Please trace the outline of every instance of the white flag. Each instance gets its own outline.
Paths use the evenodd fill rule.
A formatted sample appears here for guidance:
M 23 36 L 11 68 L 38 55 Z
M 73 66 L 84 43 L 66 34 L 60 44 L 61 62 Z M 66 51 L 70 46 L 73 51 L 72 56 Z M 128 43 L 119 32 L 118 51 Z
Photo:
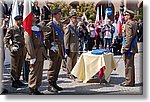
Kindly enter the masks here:
M 99 6 L 97 6 L 97 12 L 96 17 L 96 21 L 99 21 Z
M 19 15 L 18 2 L 17 0 L 13 0 L 12 10 L 9 22 L 9 27 L 11 27 L 15 25 L 15 21 L 14 17 L 18 16 Z

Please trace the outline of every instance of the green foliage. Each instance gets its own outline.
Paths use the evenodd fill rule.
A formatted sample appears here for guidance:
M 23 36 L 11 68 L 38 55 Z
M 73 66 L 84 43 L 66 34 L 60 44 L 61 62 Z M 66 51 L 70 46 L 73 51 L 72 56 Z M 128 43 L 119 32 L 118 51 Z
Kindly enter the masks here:
M 142 17 L 143 15 L 143 7 L 139 8 L 139 13 Z
M 71 7 L 67 6 L 69 5 L 64 2 L 56 1 L 48 5 L 51 7 L 52 11 L 53 10 L 57 8 L 60 8 L 62 11 L 62 17 L 65 17 L 69 15 L 69 8 Z
M 85 2 L 80 2 L 78 6 L 77 4 L 77 10 L 76 8 L 78 16 L 81 17 L 83 16 L 83 13 L 84 11 L 87 17 L 87 19 L 90 19 L 94 21 L 96 16 L 96 12 L 94 4 L 94 2 L 84 3 Z M 49 4 L 49 5 L 51 8 L 53 10 L 57 8 L 61 8 L 62 12 L 62 17 L 67 17 L 69 14 L 71 8 L 70 5 L 67 4 L 67 3 L 60 1 L 56 1 L 54 2 Z
M 83 12 L 85 12 L 85 14 L 87 17 L 87 19 L 91 19 L 93 22 L 95 20 L 96 14 L 95 7 L 93 2 L 89 2 L 89 3 L 84 4 L 86 3 L 80 3 L 77 7 L 77 11 L 79 15 L 79 17 L 83 16 Z
M 134 15 L 134 20 L 135 18 L 138 22 L 139 19 L 142 19 L 143 16 L 139 15 Z

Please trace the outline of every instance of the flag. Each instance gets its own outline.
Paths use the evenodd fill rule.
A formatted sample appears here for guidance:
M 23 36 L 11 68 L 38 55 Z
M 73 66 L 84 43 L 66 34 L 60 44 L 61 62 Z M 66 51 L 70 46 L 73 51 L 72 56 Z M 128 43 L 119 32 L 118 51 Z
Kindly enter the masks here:
M 106 9 L 105 16 L 104 24 L 106 24 L 106 23 L 108 19 L 108 11 Z
M 23 15 L 23 26 L 26 32 L 30 35 L 32 34 L 32 29 L 31 31 L 32 23 L 32 19 L 33 15 L 32 17 L 32 11 L 31 10 L 32 4 L 31 0 L 24 0 L 24 8 L 23 12 L 24 10 Z
M 100 18 L 101 16 L 101 21 L 103 24 L 103 20 L 102 11 L 102 5 L 101 7 L 101 11 Z
M 122 35 L 122 18 L 121 14 L 120 14 L 117 24 L 118 35 Z
M 83 12 L 83 14 L 82 18 L 84 18 L 86 22 L 88 22 L 87 17 L 85 14 L 85 12 Z
M 15 17 L 19 15 L 18 2 L 17 0 L 13 0 L 12 9 L 11 15 L 9 21 L 9 27 L 10 27 L 14 26 L 15 22 L 14 16 Z
M 97 6 L 97 11 L 96 18 L 95 22 L 99 21 L 99 6 Z

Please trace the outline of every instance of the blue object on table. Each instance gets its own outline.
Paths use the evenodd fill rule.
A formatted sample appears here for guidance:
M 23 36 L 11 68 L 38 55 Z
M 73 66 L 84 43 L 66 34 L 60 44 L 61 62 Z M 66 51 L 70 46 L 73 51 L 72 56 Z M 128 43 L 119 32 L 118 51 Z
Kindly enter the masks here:
M 92 50 L 91 54 L 100 55 L 100 54 L 104 54 L 104 52 L 109 52 L 109 50 L 103 49 L 95 49 L 97 50 Z

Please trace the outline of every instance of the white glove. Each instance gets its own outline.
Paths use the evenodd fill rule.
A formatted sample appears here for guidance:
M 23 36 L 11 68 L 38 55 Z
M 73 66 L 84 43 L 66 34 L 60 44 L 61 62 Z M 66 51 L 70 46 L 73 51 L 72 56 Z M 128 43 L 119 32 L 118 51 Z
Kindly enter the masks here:
M 32 26 L 32 31 L 40 31 L 39 27 L 35 26 Z
M 36 58 L 30 60 L 30 64 L 34 64 L 36 60 Z
M 18 47 L 12 47 L 12 51 L 16 52 L 17 50 L 18 52 Z
M 58 47 L 56 46 L 52 46 L 50 50 L 51 50 L 56 53 L 58 51 Z

